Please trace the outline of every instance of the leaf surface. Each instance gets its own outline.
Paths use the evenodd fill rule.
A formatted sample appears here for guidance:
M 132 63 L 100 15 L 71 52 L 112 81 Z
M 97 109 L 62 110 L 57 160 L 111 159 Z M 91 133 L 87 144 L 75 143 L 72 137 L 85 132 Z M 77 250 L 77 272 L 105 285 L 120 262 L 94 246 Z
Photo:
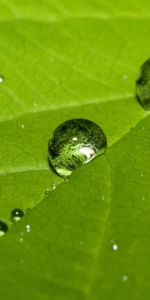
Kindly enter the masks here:
M 115 294 L 115 299 L 146 299 L 149 294 L 148 273 L 149 268 L 148 235 L 149 221 L 148 217 L 149 197 L 149 114 L 142 109 L 135 97 L 135 81 L 138 69 L 142 62 L 149 57 L 149 17 L 147 13 L 149 5 L 145 0 L 141 6 L 137 1 L 136 6 L 126 1 L 101 4 L 101 1 L 77 1 L 73 3 L 66 0 L 60 1 L 32 1 L 28 3 L 11 0 L 0 2 L 0 18 L 1 22 L 0 41 L 0 72 L 4 77 L 4 82 L 0 84 L 0 104 L 1 108 L 0 119 L 0 219 L 8 223 L 11 230 L 0 241 L 1 288 L 0 295 L 5 299 L 21 297 L 35 299 L 72 300 L 77 299 L 96 300 L 101 298 L 107 300 Z M 50 169 L 47 158 L 47 143 L 54 129 L 61 123 L 68 119 L 81 117 L 92 120 L 102 127 L 108 139 L 108 151 L 88 165 L 78 169 L 66 183 Z M 11 210 L 18 207 L 25 211 L 25 218 L 12 227 Z M 112 251 L 113 243 L 118 245 L 118 251 Z M 54 183 L 58 188 L 53 190 Z M 30 233 L 27 229 L 30 224 Z

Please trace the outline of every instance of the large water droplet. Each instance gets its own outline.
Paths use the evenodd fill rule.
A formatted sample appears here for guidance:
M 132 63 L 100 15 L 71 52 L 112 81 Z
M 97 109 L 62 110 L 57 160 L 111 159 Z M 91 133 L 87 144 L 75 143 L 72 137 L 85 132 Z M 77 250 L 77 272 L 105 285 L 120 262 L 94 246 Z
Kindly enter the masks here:
M 3 75 L 0 75 L 0 84 L 4 82 L 4 78 Z
M 141 66 L 138 77 L 136 81 L 137 94 L 138 98 L 143 106 L 146 110 L 150 110 L 150 59 L 149 59 Z
M 72 172 L 75 169 L 81 165 L 85 164 L 89 162 L 93 159 L 101 154 L 105 151 L 107 144 L 106 136 L 101 128 L 96 124 L 91 121 L 84 119 L 73 119 L 68 121 L 67 121 L 60 125 L 54 132 L 52 137 L 49 142 L 48 148 L 49 154 L 49 159 L 53 167 L 57 173 L 61 176 L 69 176 Z
M 18 222 L 24 215 L 24 213 L 21 209 L 17 208 L 13 210 L 11 214 L 11 218 L 14 223 Z
M 0 222 L 0 237 L 4 235 L 8 230 L 8 228 L 7 224 L 1 221 Z

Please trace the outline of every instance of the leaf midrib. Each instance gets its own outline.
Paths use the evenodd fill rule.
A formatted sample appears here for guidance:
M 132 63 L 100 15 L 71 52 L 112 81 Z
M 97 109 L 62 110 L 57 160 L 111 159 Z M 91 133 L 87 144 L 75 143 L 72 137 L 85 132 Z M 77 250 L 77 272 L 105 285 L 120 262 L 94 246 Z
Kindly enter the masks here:
M 134 96 L 130 95 L 121 98 L 121 97 L 114 97 L 107 99 L 100 98 L 96 98 L 90 99 L 81 103 L 81 99 L 77 101 L 71 102 L 70 101 L 64 104 L 58 106 L 56 105 L 52 105 L 49 107 L 48 105 L 43 107 L 44 108 L 40 107 L 39 111 L 38 109 L 34 110 L 30 110 L 24 113 L 20 113 L 16 116 L 10 116 L 9 118 L 0 120 L 0 123 L 4 123 L 8 121 L 18 120 L 19 118 L 27 116 L 27 115 L 39 113 L 55 111 L 63 109 L 78 107 L 93 105 L 101 104 L 105 103 L 114 102 L 119 102 L 123 100 L 129 100 L 134 98 Z

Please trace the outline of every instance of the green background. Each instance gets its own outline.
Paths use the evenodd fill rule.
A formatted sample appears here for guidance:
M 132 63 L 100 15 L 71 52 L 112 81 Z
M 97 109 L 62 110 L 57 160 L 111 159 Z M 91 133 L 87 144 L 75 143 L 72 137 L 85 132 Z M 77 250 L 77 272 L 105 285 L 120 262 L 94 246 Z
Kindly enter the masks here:
M 0 295 L 1 299 L 64 300 L 107 300 L 112 299 L 119 300 L 134 299 L 145 300 L 150 298 L 150 285 L 149 281 L 150 267 L 150 199 L 149 192 L 150 170 L 150 141 L 149 137 L 150 127 L 150 116 L 138 103 L 135 96 L 135 82 L 139 67 L 150 56 L 150 1 L 140 1 L 60 0 L 38 1 L 0 0 L 0 74 L 4 76 L 4 82 L 0 84 L 0 219 L 8 224 L 10 231 L 0 239 Z M 47 146 L 50 135 L 59 124 L 71 118 L 86 118 L 98 123 L 103 129 L 107 137 L 108 147 L 106 153 L 89 164 L 76 170 L 66 183 L 50 169 L 47 160 Z M 11 210 L 18 207 L 26 213 L 23 219 L 14 226 L 11 222 Z M 113 244 L 118 244 L 118 250 L 113 250 Z M 26 225 L 30 225 L 30 232 L 27 231 Z M 55 183 L 57 189 L 52 189 Z

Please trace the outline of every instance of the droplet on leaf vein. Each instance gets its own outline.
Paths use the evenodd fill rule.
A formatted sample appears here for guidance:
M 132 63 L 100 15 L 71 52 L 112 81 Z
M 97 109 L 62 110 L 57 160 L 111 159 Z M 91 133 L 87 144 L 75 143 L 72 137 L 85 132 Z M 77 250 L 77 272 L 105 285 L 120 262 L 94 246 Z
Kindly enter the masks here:
M 106 137 L 101 127 L 91 121 L 84 119 L 73 119 L 65 122 L 56 128 L 49 142 L 48 149 L 49 155 L 49 159 L 53 167 L 57 173 L 61 176 L 67 177 L 71 174 L 73 170 L 84 164 L 86 164 L 92 160 L 96 157 L 100 155 L 105 151 L 107 144 Z

